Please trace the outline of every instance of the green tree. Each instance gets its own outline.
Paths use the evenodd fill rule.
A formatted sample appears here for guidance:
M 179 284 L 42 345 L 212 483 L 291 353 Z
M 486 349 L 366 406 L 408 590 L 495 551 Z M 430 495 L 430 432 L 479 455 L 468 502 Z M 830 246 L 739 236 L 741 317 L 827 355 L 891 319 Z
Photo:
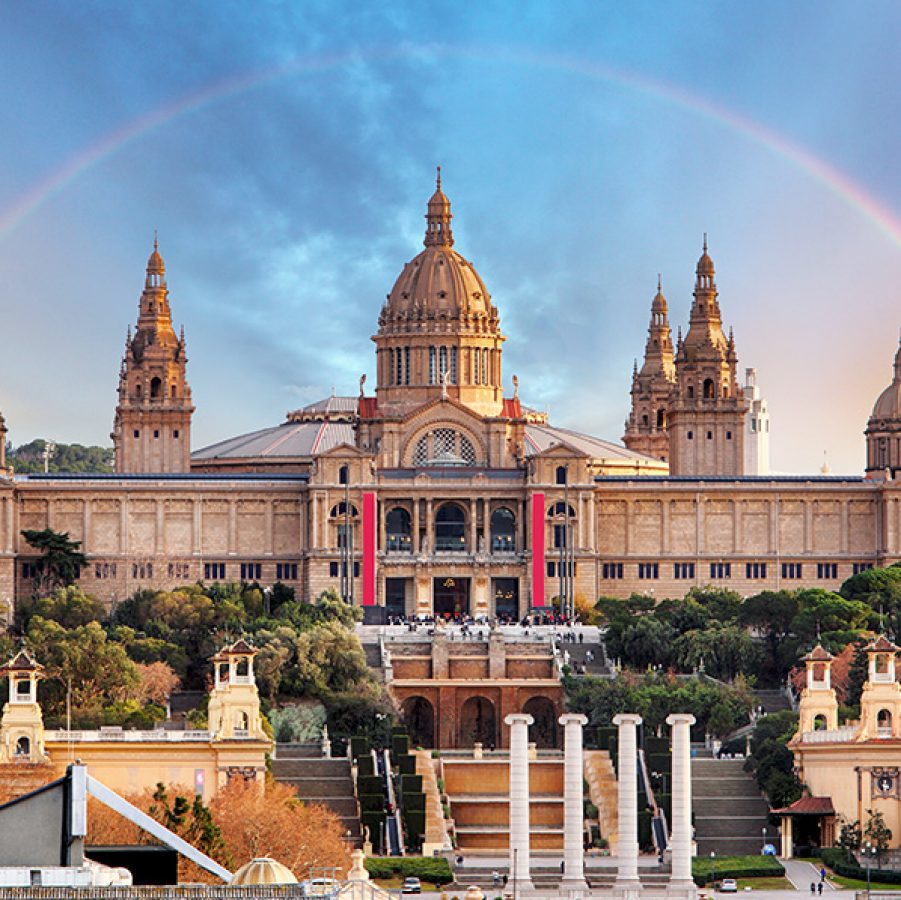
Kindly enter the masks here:
M 875 849 L 879 858 L 889 847 L 892 837 L 892 830 L 886 825 L 882 811 L 866 810 L 868 818 L 863 831 L 863 837 L 870 842 Z
M 23 530 L 21 533 L 27 543 L 42 554 L 35 563 L 34 595 L 39 596 L 45 595 L 56 588 L 71 585 L 79 578 L 81 568 L 88 565 L 87 557 L 80 551 L 81 542 L 71 540 L 68 533 L 59 533 L 48 528 L 43 530 Z
M 16 614 L 17 627 L 22 631 L 26 631 L 32 616 L 39 616 L 45 619 L 55 621 L 67 629 L 102 620 L 105 616 L 106 611 L 103 603 L 96 598 L 86 593 L 78 586 L 57 587 L 50 596 L 23 598 L 17 603 Z

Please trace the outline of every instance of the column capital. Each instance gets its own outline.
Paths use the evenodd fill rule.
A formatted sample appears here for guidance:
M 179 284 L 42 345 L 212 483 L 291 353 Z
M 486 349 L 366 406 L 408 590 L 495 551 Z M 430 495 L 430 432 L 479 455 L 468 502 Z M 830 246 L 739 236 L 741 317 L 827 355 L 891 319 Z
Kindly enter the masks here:
M 614 725 L 618 726 L 625 725 L 640 725 L 642 722 L 642 718 L 640 715 L 632 713 L 621 713 L 614 716 L 612 721 Z
M 696 718 L 691 713 L 675 713 L 668 715 L 665 721 L 667 725 L 674 726 L 684 724 L 690 726 L 696 724 Z
M 588 724 L 588 717 L 582 714 L 572 713 L 565 713 L 558 720 L 559 724 L 564 726 L 575 725 L 584 726 Z
M 521 724 L 527 726 L 534 724 L 534 719 L 532 715 L 524 713 L 513 713 L 506 716 L 504 720 L 505 725 L 512 726 Z

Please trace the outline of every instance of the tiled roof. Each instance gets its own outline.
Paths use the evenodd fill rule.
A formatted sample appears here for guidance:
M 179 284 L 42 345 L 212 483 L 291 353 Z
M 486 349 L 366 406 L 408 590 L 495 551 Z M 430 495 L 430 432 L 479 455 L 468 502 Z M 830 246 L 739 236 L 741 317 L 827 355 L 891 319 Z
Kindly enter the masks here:
M 899 648 L 891 642 L 883 635 L 880 635 L 863 649 L 868 652 L 898 652 Z
M 19 671 L 40 671 L 42 668 L 30 655 L 25 649 L 19 651 L 13 659 L 0 669 L 0 672 Z
M 787 815 L 834 815 L 835 811 L 831 797 L 803 797 L 786 807 L 778 809 L 771 810 L 772 813 Z
M 661 465 L 660 461 L 629 450 L 625 446 L 567 429 L 527 423 L 525 430 L 526 442 L 526 455 L 530 456 L 544 451 L 556 444 L 564 443 L 594 459 L 645 461 L 656 466 Z
M 289 458 L 307 458 L 326 451 L 343 443 L 353 444 L 355 440 L 353 424 L 347 422 L 307 421 L 303 422 L 285 422 L 280 425 L 228 439 L 193 452 L 192 460 L 260 458 L 266 459 Z
M 803 658 L 803 661 L 820 662 L 830 661 L 834 659 L 833 655 L 826 651 L 819 643 L 814 649 Z

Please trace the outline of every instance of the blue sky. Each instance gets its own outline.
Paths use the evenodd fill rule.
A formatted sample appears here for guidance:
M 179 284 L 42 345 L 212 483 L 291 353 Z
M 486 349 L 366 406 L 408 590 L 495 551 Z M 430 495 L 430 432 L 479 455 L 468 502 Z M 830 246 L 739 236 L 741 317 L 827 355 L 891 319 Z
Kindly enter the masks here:
M 863 467 L 863 429 L 875 396 L 889 381 L 901 323 L 901 90 L 901 5 L 889 2 L 780 2 L 416 2 L 80 2 L 0 6 L 0 401 L 14 444 L 37 438 L 107 444 L 126 327 L 134 320 L 154 228 L 159 230 L 176 324 L 185 324 L 195 405 L 193 446 L 279 422 L 287 411 L 336 391 L 354 393 L 361 372 L 374 384 L 373 334 L 380 306 L 405 262 L 421 249 L 424 207 L 441 162 L 459 251 L 474 261 L 502 315 L 505 381 L 518 374 L 524 401 L 549 411 L 556 423 L 619 440 L 627 412 L 632 359 L 643 351 L 650 303 L 661 271 L 673 327 L 686 323 L 702 233 L 709 232 L 725 322 L 734 327 L 740 367 L 754 366 L 771 410 L 773 468 L 789 472 L 815 472 L 826 453 L 833 471 L 858 473 Z

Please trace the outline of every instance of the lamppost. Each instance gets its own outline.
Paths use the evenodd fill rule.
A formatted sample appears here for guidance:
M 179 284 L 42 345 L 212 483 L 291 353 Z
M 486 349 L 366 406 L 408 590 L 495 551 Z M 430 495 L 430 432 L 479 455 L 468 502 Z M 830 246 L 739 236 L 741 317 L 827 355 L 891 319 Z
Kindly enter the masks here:
M 710 876 L 711 888 L 714 892 L 716 890 L 715 871 L 715 862 L 716 854 L 714 850 L 710 850 Z
M 866 841 L 861 850 L 866 862 L 867 882 L 867 886 L 866 891 L 868 900 L 870 899 L 871 879 L 871 865 L 873 857 L 877 854 L 878 850 L 870 841 Z
M 764 825 L 761 830 L 762 832 L 762 844 L 761 855 L 765 855 L 766 851 L 767 837 L 767 829 Z

